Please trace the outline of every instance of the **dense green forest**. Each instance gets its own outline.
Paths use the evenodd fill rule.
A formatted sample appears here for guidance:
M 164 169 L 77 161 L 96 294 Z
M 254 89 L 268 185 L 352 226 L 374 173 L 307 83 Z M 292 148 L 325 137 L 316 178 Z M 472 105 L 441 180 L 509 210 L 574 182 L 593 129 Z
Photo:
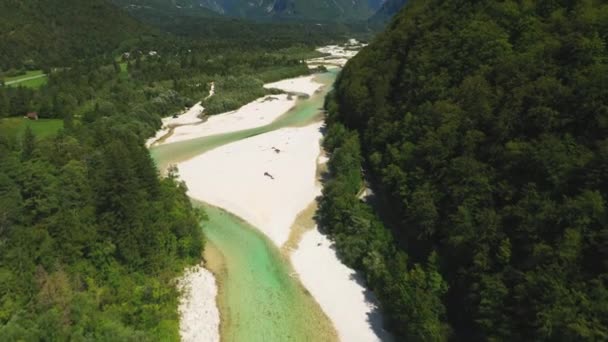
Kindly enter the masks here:
M 145 27 L 125 13 L 103 0 L 90 0 L 86 1 L 72 0 L 0 0 L 0 67 L 0 71 L 27 68 L 48 69 L 53 66 L 66 66 L 80 59 L 108 57 L 122 44 L 128 46 L 145 36 L 157 35 L 153 30 Z
M 92 59 L 78 63 L 72 67 L 53 71 L 49 76 L 48 85 L 37 90 L 24 87 L 0 87 L 0 117 L 21 116 L 35 110 L 41 118 L 65 118 L 91 121 L 99 117 L 107 116 L 117 110 L 121 112 L 135 112 L 150 125 L 137 128 L 142 135 L 151 135 L 160 124 L 160 117 L 172 115 L 208 96 L 210 82 L 216 82 L 216 95 L 205 102 L 208 115 L 235 109 L 269 92 L 262 87 L 263 83 L 311 73 L 302 60 L 319 54 L 311 46 L 285 42 L 267 41 L 252 42 L 246 47 L 234 43 L 207 41 L 194 41 L 176 38 L 172 39 L 158 39 L 150 45 L 158 49 L 147 51 L 135 50 L 127 57 L 104 66 L 105 59 Z
M 460 340 L 465 341 L 596 341 L 608 339 L 608 108 L 608 4 L 604 1 L 509 1 L 412 0 L 392 21 L 387 30 L 345 66 L 328 101 L 328 134 L 324 143 L 331 153 L 330 178 L 324 190 L 319 215 L 325 229 L 333 236 L 340 254 L 348 264 L 364 271 L 369 286 L 378 294 L 392 329 L 401 340 L 422 341 Z M 356 198 L 363 183 L 362 165 L 376 195 L 368 202 Z
M 314 45 L 318 46 L 329 41 L 341 41 L 348 37 L 356 37 L 362 39 L 368 39 L 372 34 L 362 22 L 349 23 L 331 22 L 316 23 L 296 21 L 272 21 L 254 22 L 240 19 L 216 16 L 202 19 L 198 17 L 188 15 L 156 16 L 143 12 L 137 12 L 133 15 L 145 22 L 164 31 L 202 41 L 224 42 L 233 45 L 246 46 L 250 44 L 263 44 L 268 46 L 272 45 L 284 47 L 296 44 Z
M 7 134 L 0 137 L 0 277 L 0 340 L 178 340 L 177 292 L 173 281 L 186 265 L 200 261 L 203 241 L 199 223 L 203 216 L 192 209 L 184 187 L 173 175 L 160 179 L 142 140 L 159 125 L 159 118 L 131 104 L 139 93 L 118 77 L 121 73 L 111 66 L 95 69 L 74 66 L 72 70 L 54 76 L 34 99 L 53 98 L 45 115 L 63 116 L 65 129 L 53 136 L 41 139 L 28 130 L 21 136 Z M 79 102 L 87 103 L 94 101 L 82 117 L 74 118 Z
M 133 13 L 143 24 L 105 0 L 96 0 L 84 2 L 72 0 L 28 1 L 0 0 L 0 52 L 0 78 L 17 75 L 28 70 L 43 69 L 46 73 L 57 67 L 66 67 L 78 62 L 96 60 L 108 63 L 116 56 L 125 52 L 150 51 L 164 51 L 174 54 L 177 48 L 187 47 L 191 44 L 200 49 L 223 51 L 227 48 L 250 50 L 254 47 L 266 51 L 288 48 L 299 45 L 308 47 L 317 46 L 324 42 L 340 40 L 354 31 L 365 38 L 370 35 L 363 26 L 327 23 L 320 25 L 296 22 L 271 22 L 259 23 L 216 16 L 204 18 L 194 14 L 186 15 L 186 11 L 172 12 L 153 11 Z

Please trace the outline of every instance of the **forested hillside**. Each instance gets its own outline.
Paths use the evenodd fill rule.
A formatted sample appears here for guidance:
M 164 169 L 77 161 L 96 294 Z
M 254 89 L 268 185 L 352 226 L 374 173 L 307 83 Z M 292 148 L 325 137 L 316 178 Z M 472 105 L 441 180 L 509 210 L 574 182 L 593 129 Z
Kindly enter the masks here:
M 213 17 L 219 17 L 222 15 L 200 5 L 198 0 L 107 0 L 109 1 L 133 16 L 145 22 L 155 26 L 170 27 L 173 22 L 182 17 L 192 18 L 195 20 L 204 22 Z
M 335 241 L 343 260 L 365 272 L 369 286 L 378 294 L 395 333 L 403 340 L 443 341 L 448 339 L 464 341 L 596 341 L 608 339 L 608 118 L 608 4 L 604 1 L 501 1 L 413 0 L 395 17 L 385 32 L 346 65 L 327 104 L 329 128 L 325 144 L 332 154 L 329 179 L 321 204 L 320 219 Z M 369 204 L 356 198 L 362 185 L 361 164 L 376 194 Z
M 368 34 L 363 26 L 354 24 L 350 25 L 339 23 L 327 23 L 319 25 L 295 21 L 271 21 L 257 22 L 234 18 L 223 17 L 218 15 L 203 18 L 192 15 L 169 15 L 165 12 L 158 15 L 152 15 L 146 11 L 131 11 L 135 17 L 148 24 L 167 32 L 199 41 L 210 42 L 237 47 L 242 47 L 252 44 L 266 48 L 287 47 L 299 44 L 310 46 L 317 46 L 326 41 L 345 39 L 345 37 L 351 37 L 353 32 Z
M 14 0 L 0 0 L 0 61 L 0 71 L 5 71 L 11 68 L 65 66 L 79 59 L 97 57 L 111 53 L 127 40 L 139 38 L 143 34 L 150 31 L 126 14 L 104 0 L 30 0 L 26 1 Z
M 368 23 L 371 27 L 376 28 L 380 28 L 387 24 L 395 14 L 399 12 L 402 7 L 407 3 L 407 0 L 386 0 L 378 10 L 368 19 Z
M 380 7 L 382 1 L 376 0 L 263 0 L 253 2 L 244 0 L 138 0 L 134 1 L 128 0 L 110 0 L 138 16 L 143 15 L 149 16 L 159 15 L 204 16 L 209 17 L 209 11 L 217 16 L 223 16 L 259 20 L 319 20 L 329 22 L 352 20 L 365 20 Z

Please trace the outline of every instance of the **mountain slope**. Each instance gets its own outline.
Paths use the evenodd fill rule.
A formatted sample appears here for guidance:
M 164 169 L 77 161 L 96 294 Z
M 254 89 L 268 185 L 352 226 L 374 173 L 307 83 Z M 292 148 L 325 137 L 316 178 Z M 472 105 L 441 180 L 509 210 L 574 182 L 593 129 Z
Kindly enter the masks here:
M 378 0 L 260 0 L 255 2 L 246 0 L 138 0 L 134 1 L 128 0 L 111 0 L 138 16 L 145 15 L 145 12 L 156 11 L 163 9 L 172 14 L 180 13 L 182 15 L 195 16 L 205 12 L 201 9 L 207 9 L 226 16 L 260 20 L 277 19 L 298 19 L 311 20 L 338 21 L 358 19 L 363 20 L 367 18 L 380 8 L 382 3 Z
M 36 66 L 60 66 L 81 58 L 97 56 L 114 50 L 123 41 L 137 37 L 148 30 L 125 13 L 102 0 L 31 0 L 27 1 L 11 0 L 1 0 L 0 6 L 0 71 L 13 67 L 19 68 L 24 64 Z
M 347 64 L 336 83 L 334 95 L 328 103 L 328 132 L 325 144 L 332 153 L 333 180 L 325 187 L 320 214 L 324 228 L 333 235 L 338 251 L 348 263 L 364 271 L 368 282 L 381 300 L 396 333 L 407 341 L 581 341 L 606 340 L 608 336 L 608 117 L 608 4 L 604 1 L 508 1 L 412 0 L 392 21 L 386 31 Z M 370 206 L 357 199 L 361 183 L 361 158 L 374 191 L 375 216 Z M 383 227 L 389 227 L 393 242 Z
M 399 12 L 402 7 L 406 4 L 408 0 L 386 0 L 376 12 L 368 19 L 368 23 L 373 27 L 378 27 L 382 26 L 388 22 L 395 14 Z
M 149 24 L 160 27 L 167 27 L 178 18 L 186 17 L 191 18 L 203 18 L 218 17 L 222 15 L 209 9 L 201 5 L 199 0 L 109 0 L 113 3 L 135 17 Z

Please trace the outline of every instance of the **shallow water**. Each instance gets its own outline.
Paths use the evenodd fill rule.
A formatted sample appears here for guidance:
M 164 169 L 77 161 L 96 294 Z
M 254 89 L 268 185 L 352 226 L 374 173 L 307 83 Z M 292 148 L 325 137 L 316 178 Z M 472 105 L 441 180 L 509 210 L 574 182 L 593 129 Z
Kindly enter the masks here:
M 222 269 L 211 270 L 216 274 L 221 289 L 218 300 L 218 304 L 222 313 L 222 340 L 227 341 L 327 341 L 335 338 L 335 333 L 331 324 L 314 300 L 298 282 L 289 275 L 294 272 L 284 258 L 268 239 L 246 222 L 227 212 L 218 208 L 201 204 L 210 219 L 203 223 L 203 230 L 207 238 L 222 255 Z
M 320 307 L 300 283 L 289 263 L 277 248 L 260 232 L 246 222 L 224 210 L 201 203 L 194 203 L 205 209 L 209 220 L 202 223 L 204 233 L 207 239 L 220 256 L 208 263 L 216 276 L 219 284 L 218 305 L 222 316 L 221 333 L 223 341 L 269 341 L 330 341 L 337 340 L 335 329 Z M 289 126 L 303 126 L 321 119 L 324 98 L 336 77 L 337 69 L 333 71 L 318 75 L 316 79 L 326 85 L 321 90 L 310 98 L 298 100 L 295 107 L 270 124 L 261 127 L 195 139 L 158 146 L 151 149 L 151 153 L 161 171 L 169 165 L 184 161 L 223 145 L 263 133 Z

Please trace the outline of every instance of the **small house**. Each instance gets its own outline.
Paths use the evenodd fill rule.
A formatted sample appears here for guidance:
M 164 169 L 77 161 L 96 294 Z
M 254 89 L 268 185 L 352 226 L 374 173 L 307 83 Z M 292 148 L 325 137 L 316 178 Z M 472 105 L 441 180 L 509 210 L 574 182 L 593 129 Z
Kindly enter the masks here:
M 32 120 L 38 120 L 39 116 L 38 118 L 38 113 L 36 112 L 29 112 L 28 114 L 27 112 L 26 118 Z

